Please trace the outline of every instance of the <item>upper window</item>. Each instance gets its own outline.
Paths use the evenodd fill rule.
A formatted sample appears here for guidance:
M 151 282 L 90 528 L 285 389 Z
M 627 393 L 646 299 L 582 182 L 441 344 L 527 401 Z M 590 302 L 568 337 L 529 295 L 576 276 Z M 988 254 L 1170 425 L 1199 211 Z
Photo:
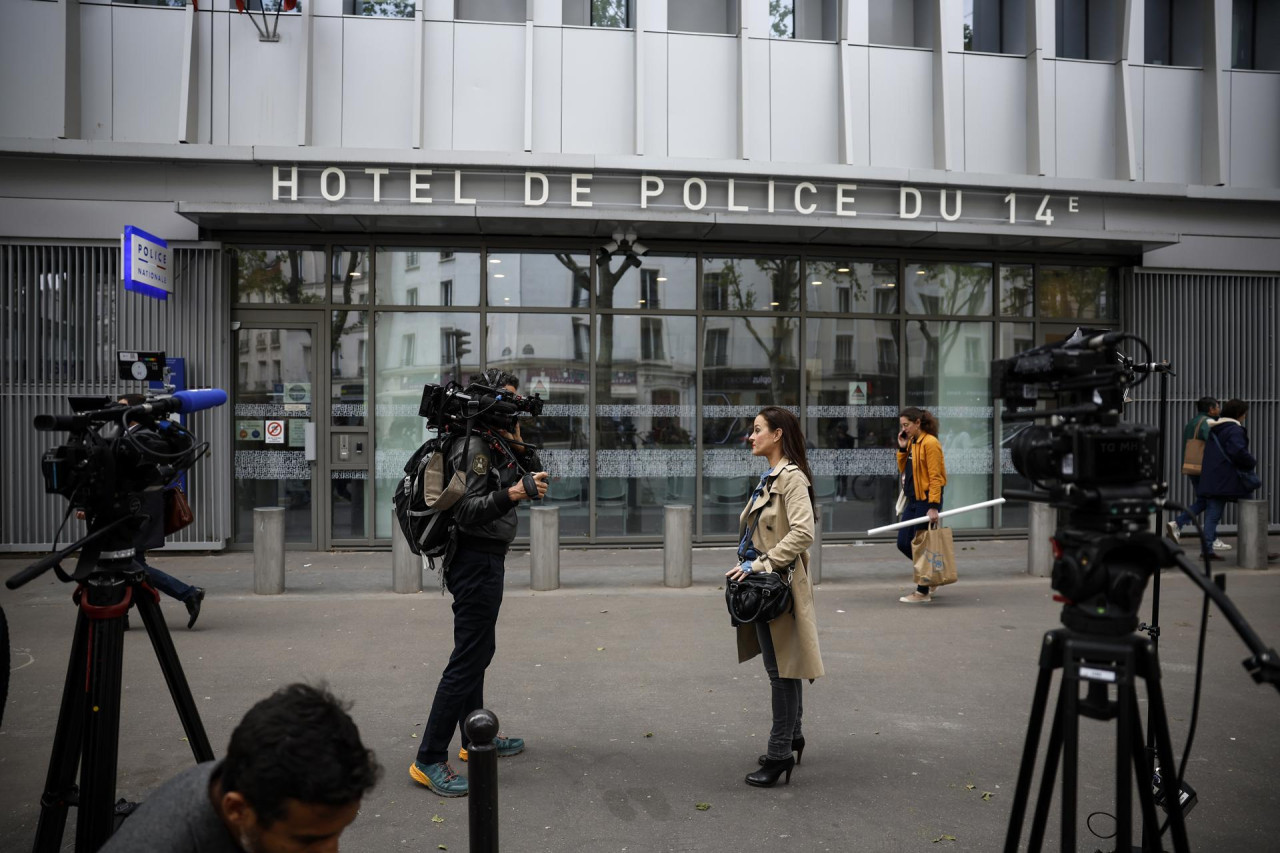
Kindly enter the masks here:
M 1202 66 L 1202 49 L 1203 33 L 1201 27 L 1201 0 L 1145 0 L 1145 64 L 1197 67 Z
M 1233 0 L 1232 50 L 1232 67 L 1240 69 L 1265 70 L 1280 70 L 1280 4 L 1270 0 Z
M 1113 61 L 1118 57 L 1118 40 L 1120 4 L 1117 0 L 1056 0 L 1056 56 L 1062 58 Z
M 668 29 L 674 31 L 728 34 L 735 34 L 738 30 L 738 0 L 668 0 Z
M 526 0 L 455 0 L 455 20 L 518 23 L 524 23 L 527 18 L 527 9 Z
M 770 29 L 769 38 L 835 41 L 839 39 L 838 26 L 838 10 L 836 0 L 769 0 Z
M 963 46 L 966 51 L 1026 55 L 1026 0 L 963 0 Z
M 562 20 L 565 25 L 623 29 L 631 27 L 631 0 L 563 0 L 562 13 Z
M 931 48 L 934 36 L 936 0 L 869 0 L 869 39 L 872 44 L 879 45 Z
M 415 0 L 350 0 L 349 14 L 363 16 L 401 18 L 413 18 L 415 10 Z

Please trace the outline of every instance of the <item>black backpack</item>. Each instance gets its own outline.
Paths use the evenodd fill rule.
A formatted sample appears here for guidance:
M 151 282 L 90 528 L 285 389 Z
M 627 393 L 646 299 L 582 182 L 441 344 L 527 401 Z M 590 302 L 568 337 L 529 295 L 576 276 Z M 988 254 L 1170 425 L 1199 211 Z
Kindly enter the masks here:
M 434 571 L 435 560 L 443 557 L 451 541 L 456 526 L 451 509 L 465 492 L 466 484 L 465 472 L 451 470 L 448 458 L 452 443 L 448 435 L 443 440 L 436 438 L 428 440 L 415 452 L 404 467 L 405 475 L 398 484 L 393 499 L 396 516 L 412 552 L 425 558 Z

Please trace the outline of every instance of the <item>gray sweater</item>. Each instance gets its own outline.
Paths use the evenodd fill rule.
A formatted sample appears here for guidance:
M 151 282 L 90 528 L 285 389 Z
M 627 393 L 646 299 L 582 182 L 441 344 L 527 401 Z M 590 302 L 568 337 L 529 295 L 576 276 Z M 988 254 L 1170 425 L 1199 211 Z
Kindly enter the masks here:
M 203 763 L 179 773 L 153 792 L 99 851 L 99 853 L 221 853 L 243 853 L 223 824 L 209 797 L 209 783 L 220 762 Z

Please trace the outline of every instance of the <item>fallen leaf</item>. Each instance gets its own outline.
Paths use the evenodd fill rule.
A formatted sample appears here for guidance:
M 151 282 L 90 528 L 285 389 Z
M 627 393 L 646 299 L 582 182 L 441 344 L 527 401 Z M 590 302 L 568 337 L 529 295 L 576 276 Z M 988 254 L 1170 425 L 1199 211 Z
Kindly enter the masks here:
M 434 815 L 431 819 L 433 823 L 444 823 L 446 819 L 438 815 Z
M 985 801 L 990 801 L 994 796 L 992 792 L 987 791 L 982 793 L 982 799 Z
M 937 843 L 941 841 L 957 841 L 956 837 L 948 834 L 943 834 L 937 838 L 933 839 L 933 843 Z
M 977 787 L 973 784 L 966 784 L 965 786 L 966 790 L 973 790 Z
M 437 849 L 440 850 L 446 850 L 448 849 L 446 845 L 440 844 L 442 845 L 437 845 Z
M 600 652 L 605 650 L 605 647 L 597 647 L 596 651 Z
M 700 811 L 706 811 L 711 808 L 711 804 L 707 803 L 695 803 L 695 808 Z
M 654 733 L 652 732 L 646 732 L 643 737 L 650 738 L 654 737 Z

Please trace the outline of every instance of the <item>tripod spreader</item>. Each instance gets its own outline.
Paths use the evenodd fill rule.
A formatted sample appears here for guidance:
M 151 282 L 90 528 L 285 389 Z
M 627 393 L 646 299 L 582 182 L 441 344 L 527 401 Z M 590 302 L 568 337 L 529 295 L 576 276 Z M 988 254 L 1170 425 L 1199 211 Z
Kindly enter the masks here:
M 135 516 L 124 516 L 94 531 L 63 549 L 49 554 L 10 577 L 5 583 L 8 589 L 17 589 L 52 568 L 56 567 L 71 554 L 115 531 L 126 523 L 135 520 Z

